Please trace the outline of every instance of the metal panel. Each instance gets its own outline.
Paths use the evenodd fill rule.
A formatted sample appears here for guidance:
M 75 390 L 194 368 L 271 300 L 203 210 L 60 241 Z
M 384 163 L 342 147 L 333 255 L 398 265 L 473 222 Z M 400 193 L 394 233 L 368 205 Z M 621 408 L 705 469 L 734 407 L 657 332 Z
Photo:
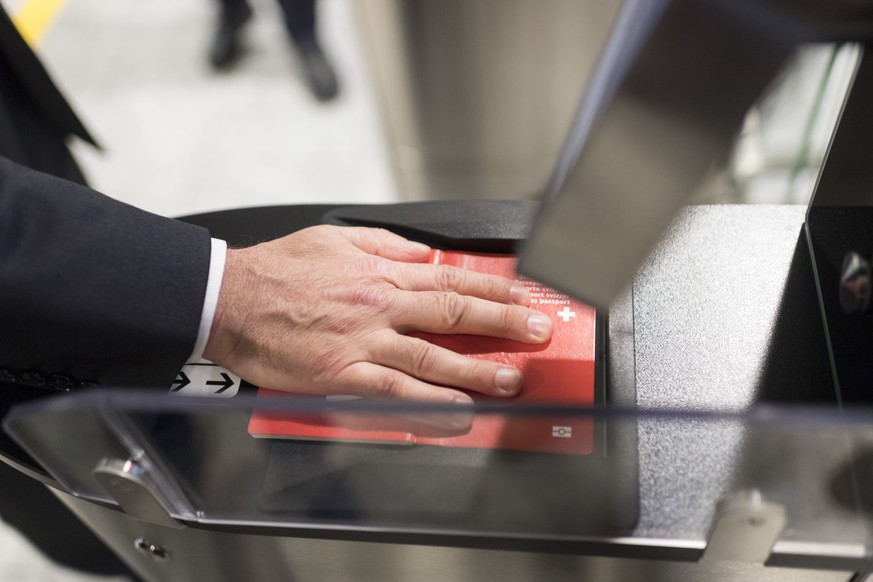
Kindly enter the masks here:
M 65 494 L 57 495 L 120 555 L 142 579 L 151 582 L 188 582 L 192 580 L 270 582 L 277 580 L 309 581 L 406 582 L 414 580 L 433 580 L 443 582 L 565 582 L 574 580 L 670 582 L 695 582 L 700 580 L 776 582 L 848 582 L 851 572 L 773 568 L 736 562 L 687 563 L 464 548 L 268 536 L 189 529 L 179 530 L 138 522 L 119 512 L 76 499 Z
M 400 191 L 405 200 L 464 198 L 522 199 L 539 194 L 545 187 L 586 82 L 621 0 L 361 0 L 356 3 L 359 26 L 379 102 L 392 163 Z

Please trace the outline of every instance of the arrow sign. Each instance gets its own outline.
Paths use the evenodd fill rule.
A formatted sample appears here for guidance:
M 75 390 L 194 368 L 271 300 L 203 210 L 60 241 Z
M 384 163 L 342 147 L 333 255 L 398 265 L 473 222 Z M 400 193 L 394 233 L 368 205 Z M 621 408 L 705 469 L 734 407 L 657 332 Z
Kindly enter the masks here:
M 170 388 L 170 394 L 182 396 L 198 396 L 228 398 L 236 395 L 239 391 L 241 380 L 237 375 L 210 362 L 204 360 L 197 362 L 188 362 L 178 373 L 176 378 Z
M 226 372 L 222 372 L 219 374 L 223 377 L 223 381 L 208 381 L 204 384 L 208 385 L 219 386 L 223 386 L 214 393 L 216 394 L 220 394 L 229 388 L 234 385 L 234 382 Z
M 186 374 L 182 371 L 178 372 L 178 376 L 172 384 L 173 388 L 170 390 L 173 392 L 179 391 L 190 383 L 190 380 Z

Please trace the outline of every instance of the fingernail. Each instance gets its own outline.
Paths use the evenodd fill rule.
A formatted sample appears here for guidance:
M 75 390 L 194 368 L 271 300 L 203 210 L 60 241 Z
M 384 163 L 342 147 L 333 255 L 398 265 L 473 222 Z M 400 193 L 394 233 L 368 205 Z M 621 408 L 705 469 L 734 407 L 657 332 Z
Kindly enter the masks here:
M 452 404 L 467 405 L 472 405 L 474 401 L 470 396 L 463 394 L 458 394 L 452 397 Z
M 422 253 L 428 252 L 432 249 L 425 244 L 414 241 L 408 241 L 410 246 L 414 247 L 417 252 Z
M 472 425 L 473 413 L 469 412 L 462 412 L 453 415 L 448 422 L 448 428 L 452 430 L 468 430 Z
M 515 394 L 520 387 L 522 380 L 522 375 L 519 370 L 512 368 L 502 368 L 496 372 L 496 383 L 499 390 L 508 394 Z
M 516 284 L 511 286 L 510 293 L 510 297 L 512 302 L 517 305 L 527 306 L 530 304 L 531 296 L 529 290 L 525 286 Z
M 544 314 L 540 313 L 535 313 L 528 318 L 528 327 L 530 332 L 534 339 L 544 341 L 550 337 L 553 328 L 553 324 L 550 318 Z

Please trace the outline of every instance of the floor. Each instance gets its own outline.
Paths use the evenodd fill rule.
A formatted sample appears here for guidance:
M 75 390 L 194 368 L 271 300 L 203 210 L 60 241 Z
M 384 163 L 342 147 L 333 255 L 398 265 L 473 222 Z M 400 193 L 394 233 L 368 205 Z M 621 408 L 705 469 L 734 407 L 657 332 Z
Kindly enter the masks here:
M 245 31 L 246 53 L 232 72 L 212 72 L 205 57 L 214 18 L 210 0 L 151 0 L 141 3 L 119 3 L 96 0 L 77 0 L 67 3 L 38 50 L 105 151 L 78 144 L 75 149 L 95 189 L 151 211 L 171 216 L 239 206 L 338 201 L 389 202 L 395 198 L 376 114 L 355 33 L 354 17 L 348 0 L 324 0 L 320 6 L 321 36 L 337 67 L 342 85 L 340 99 L 323 105 L 311 97 L 301 80 L 300 70 L 285 34 L 275 0 L 252 0 L 256 16 Z
M 103 148 L 101 152 L 79 142 L 73 147 L 95 190 L 162 215 L 175 216 L 234 207 L 315 202 L 392 202 L 397 200 L 373 98 L 356 36 L 354 16 L 349 0 L 323 0 L 319 6 L 320 32 L 340 77 L 341 93 L 337 100 L 323 105 L 310 96 L 301 80 L 300 69 L 284 33 L 276 1 L 251 0 L 256 16 L 245 31 L 246 53 L 232 72 L 213 73 L 205 58 L 214 17 L 210 0 L 150 0 L 146 2 L 107 2 L 103 0 L 2 0 L 12 15 L 39 4 L 52 13 L 37 43 L 36 50 Z M 0 523 L 0 582 L 79 582 L 117 579 L 85 576 L 54 566 L 17 534 Z

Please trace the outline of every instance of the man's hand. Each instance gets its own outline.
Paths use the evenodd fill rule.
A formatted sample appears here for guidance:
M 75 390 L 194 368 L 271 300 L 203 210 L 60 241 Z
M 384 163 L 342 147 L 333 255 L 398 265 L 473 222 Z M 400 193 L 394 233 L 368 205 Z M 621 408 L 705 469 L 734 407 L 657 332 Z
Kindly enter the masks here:
M 545 314 L 529 309 L 529 291 L 507 279 L 456 268 L 426 264 L 431 249 L 383 230 L 318 226 L 245 249 L 229 250 L 214 322 L 204 356 L 257 385 L 296 392 L 319 394 L 351 394 L 373 398 L 400 398 L 419 401 L 470 403 L 469 396 L 448 386 L 499 396 L 514 396 L 522 384 L 521 371 L 494 362 L 473 359 L 404 334 L 414 331 L 492 336 L 539 344 L 551 338 L 552 322 Z

